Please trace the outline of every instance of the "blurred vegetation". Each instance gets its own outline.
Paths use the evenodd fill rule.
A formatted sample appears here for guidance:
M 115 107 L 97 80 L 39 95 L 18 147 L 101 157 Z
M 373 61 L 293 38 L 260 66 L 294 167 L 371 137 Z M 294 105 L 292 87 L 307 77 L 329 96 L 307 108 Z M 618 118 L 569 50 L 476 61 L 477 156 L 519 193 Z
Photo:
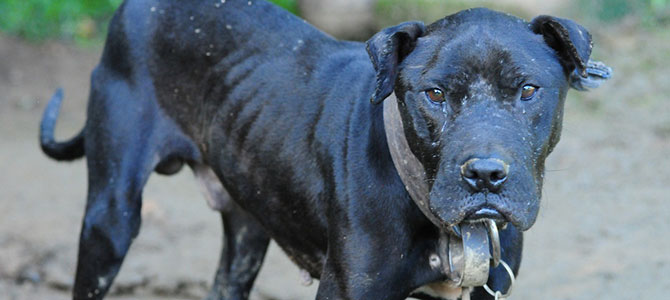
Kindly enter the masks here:
M 34 41 L 49 39 L 73 40 L 81 44 L 102 42 L 107 29 L 107 23 L 117 8 L 124 0 L 0 0 L 0 31 Z M 293 0 L 269 0 L 291 12 L 297 14 L 298 10 L 297 2 Z
M 451 0 L 447 1 L 441 0 L 416 0 L 412 1 L 394 0 L 378 0 L 376 11 L 377 17 L 378 27 L 382 28 L 400 23 L 407 20 L 421 20 L 427 23 L 431 23 L 436 20 L 464 9 L 476 7 L 486 7 L 497 10 L 512 12 L 520 17 L 527 18 L 531 16 L 524 15 L 524 11 L 518 7 L 509 4 L 487 0 Z
M 610 23 L 619 22 L 627 18 L 644 26 L 653 27 L 670 25 L 670 0 L 574 0 L 565 2 L 568 4 L 563 6 L 569 16 L 578 16 L 582 19 L 594 23 Z M 449 14 L 468 8 L 483 6 L 502 11 L 506 11 L 527 19 L 534 17 L 521 3 L 513 3 L 505 1 L 475 0 L 415 0 L 411 1 L 395 0 L 378 0 L 377 13 L 379 17 L 380 28 L 410 19 L 417 19 L 430 22 Z
M 31 40 L 40 40 L 48 38 L 71 39 L 82 41 L 100 38 L 106 30 L 106 24 L 111 16 L 122 0 L 62 0 L 58 1 L 48 0 L 0 0 L 0 30 Z
M 0 31 L 35 41 L 50 39 L 73 40 L 79 43 L 96 43 L 102 40 L 106 31 L 107 22 L 122 0 L 0 0 Z M 612 23 L 631 19 L 645 27 L 654 27 L 670 25 L 670 0 L 571 0 L 567 6 L 569 15 L 574 15 L 594 23 Z M 410 19 L 418 19 L 429 22 L 459 10 L 475 6 L 483 6 L 511 12 L 525 18 L 533 17 L 521 7 L 488 0 L 415 0 L 411 1 L 401 0 L 379 0 L 376 11 L 379 28 Z M 296 0 L 270 0 L 295 14 L 300 14 Z
M 269 0 L 269 2 L 271 2 L 285 9 L 294 14 L 299 15 L 299 10 L 298 5 L 296 0 Z
M 591 16 L 602 22 L 609 23 L 617 22 L 625 18 L 629 17 L 637 18 L 640 23 L 646 26 L 660 26 L 667 25 L 670 21 L 670 0 L 580 0 L 576 0 L 575 13 L 580 13 L 584 16 Z

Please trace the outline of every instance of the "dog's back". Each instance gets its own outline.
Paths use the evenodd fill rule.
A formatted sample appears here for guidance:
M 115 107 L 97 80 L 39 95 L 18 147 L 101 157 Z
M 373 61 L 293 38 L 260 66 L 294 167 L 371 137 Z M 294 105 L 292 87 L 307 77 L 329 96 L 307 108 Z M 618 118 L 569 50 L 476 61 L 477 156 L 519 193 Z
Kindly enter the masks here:
M 230 1 L 219 2 L 187 1 L 153 1 L 133 0 L 125 3 L 112 21 L 110 35 L 100 66 L 129 80 L 152 78 L 146 85 L 149 98 L 155 98 L 164 112 L 190 137 L 204 150 L 212 150 L 224 142 L 236 142 L 233 148 L 241 148 L 245 142 L 261 146 L 268 133 L 255 132 L 254 127 L 274 128 L 278 140 L 266 145 L 267 150 L 278 151 L 277 141 L 288 139 L 295 141 L 313 139 L 315 133 L 291 132 L 297 119 L 326 112 L 337 114 L 356 102 L 365 103 L 368 99 L 351 99 L 346 96 L 360 93 L 351 93 L 351 89 L 368 91 L 374 74 L 363 44 L 337 41 L 287 12 L 262 1 Z M 344 113 L 327 122 L 330 131 L 345 127 Z M 202 135 L 211 125 L 225 128 L 218 137 Z M 333 91 L 324 88 L 347 86 L 350 90 L 339 93 L 340 97 L 328 100 Z M 285 149 L 295 154 L 307 149 Z M 323 141 L 330 144 L 337 141 Z

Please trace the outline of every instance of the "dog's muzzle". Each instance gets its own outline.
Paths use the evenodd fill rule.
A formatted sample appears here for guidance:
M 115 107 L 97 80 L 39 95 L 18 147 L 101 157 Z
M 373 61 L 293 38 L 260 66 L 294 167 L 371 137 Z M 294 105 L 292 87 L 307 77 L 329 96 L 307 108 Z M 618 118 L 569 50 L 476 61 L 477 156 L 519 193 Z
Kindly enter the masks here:
M 440 268 L 442 272 L 446 274 L 448 279 L 443 284 L 456 288 L 484 286 L 496 299 L 506 297 L 511 290 L 511 285 L 505 296 L 499 291 L 492 291 L 486 287 L 490 267 L 496 267 L 501 263 L 507 269 L 513 284 L 514 276 L 509 266 L 501 260 L 501 251 L 496 218 L 487 218 L 485 213 L 482 218 L 474 218 L 459 225 L 453 225 L 445 228 L 444 223 L 431 212 L 429 205 L 429 187 L 425 171 L 420 162 L 411 151 L 404 135 L 404 129 L 397 105 L 395 94 L 391 94 L 383 103 L 384 107 L 384 125 L 390 152 L 397 171 L 410 196 L 426 217 L 441 230 L 437 255 L 430 258 L 430 263 L 433 268 Z

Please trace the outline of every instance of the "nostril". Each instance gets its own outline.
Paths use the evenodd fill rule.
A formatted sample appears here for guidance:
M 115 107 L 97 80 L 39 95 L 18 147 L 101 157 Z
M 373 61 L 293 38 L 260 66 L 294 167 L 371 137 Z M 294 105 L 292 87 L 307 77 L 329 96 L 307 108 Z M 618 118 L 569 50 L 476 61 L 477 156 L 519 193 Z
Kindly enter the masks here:
M 498 181 L 502 180 L 506 178 L 506 174 L 502 170 L 498 170 L 491 173 L 491 180 L 494 181 Z
M 478 178 L 478 174 L 475 172 L 469 169 L 466 169 L 463 173 L 462 171 L 462 176 L 469 179 L 476 179 Z

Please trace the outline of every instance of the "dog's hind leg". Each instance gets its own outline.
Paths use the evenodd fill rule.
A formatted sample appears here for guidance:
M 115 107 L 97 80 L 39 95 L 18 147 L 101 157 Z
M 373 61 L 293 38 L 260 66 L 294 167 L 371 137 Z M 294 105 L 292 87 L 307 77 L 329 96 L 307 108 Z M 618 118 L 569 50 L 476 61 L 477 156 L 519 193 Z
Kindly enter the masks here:
M 141 199 L 143 187 L 154 169 L 162 162 L 179 158 L 186 160 L 198 159 L 199 152 L 192 142 L 183 135 L 176 125 L 163 115 L 151 93 L 145 86 L 128 84 L 126 81 L 113 78 L 106 72 L 100 72 L 94 76 L 89 104 L 85 143 L 88 171 L 88 197 L 80 237 L 78 260 L 73 295 L 73 299 L 103 299 L 118 272 L 132 241 L 138 235 L 141 219 Z
M 223 228 L 223 240 L 219 263 L 215 276 L 213 285 L 206 300 L 241 300 L 248 299 L 249 293 L 263 261 L 270 239 L 260 224 L 250 215 L 235 203 L 223 187 L 219 180 L 209 167 L 202 165 L 191 166 L 196 176 L 203 187 L 207 199 L 210 206 L 221 213 Z
M 234 203 L 234 208 L 227 212 L 221 212 L 224 234 L 218 269 L 217 269 L 212 288 L 206 300 L 241 300 L 248 299 L 249 293 L 262 264 L 269 242 L 269 238 L 259 223 Z

